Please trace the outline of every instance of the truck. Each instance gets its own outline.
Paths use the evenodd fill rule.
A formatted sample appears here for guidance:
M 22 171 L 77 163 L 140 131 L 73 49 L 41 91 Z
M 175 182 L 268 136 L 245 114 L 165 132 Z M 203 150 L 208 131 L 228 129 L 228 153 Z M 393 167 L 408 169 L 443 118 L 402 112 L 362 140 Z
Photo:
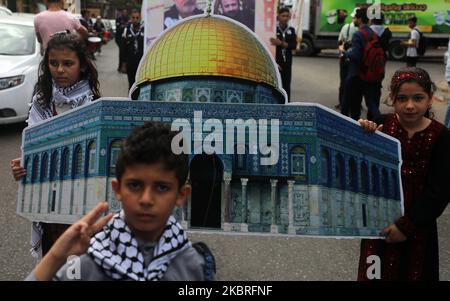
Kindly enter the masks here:
M 418 28 L 426 38 L 428 47 L 447 46 L 450 35 L 450 0 L 424 0 L 420 1 L 414 0 L 295 0 L 293 4 L 293 14 L 301 14 L 300 18 L 295 18 L 293 26 L 297 29 L 301 38 L 297 52 L 299 55 L 308 56 L 317 54 L 323 49 L 337 49 L 339 32 L 344 25 L 352 21 L 351 12 L 357 7 L 370 7 L 374 5 L 379 5 L 385 18 L 385 25 L 394 33 L 389 46 L 389 57 L 394 60 L 403 60 L 406 56 L 406 48 L 399 43 L 408 38 L 410 31 L 406 20 L 415 15 L 418 19 Z M 301 20 L 299 25 L 298 20 Z

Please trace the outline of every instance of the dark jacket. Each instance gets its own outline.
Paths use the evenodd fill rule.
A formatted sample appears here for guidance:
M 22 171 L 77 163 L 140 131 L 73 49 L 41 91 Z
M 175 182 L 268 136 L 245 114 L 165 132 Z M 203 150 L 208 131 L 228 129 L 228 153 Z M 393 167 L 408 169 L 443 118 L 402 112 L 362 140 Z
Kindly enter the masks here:
M 116 39 L 121 39 L 124 30 L 128 24 L 129 20 L 129 18 L 124 16 L 118 16 L 120 17 L 116 18 Z
M 366 23 L 365 25 L 361 26 L 359 30 L 353 35 L 352 42 L 352 48 L 344 53 L 344 56 L 350 60 L 349 65 L 349 70 L 348 77 L 355 77 L 359 75 L 362 61 L 364 52 L 365 44 L 364 38 L 360 31 L 365 30 L 368 34 L 369 41 L 375 33 L 370 28 Z
M 131 65 L 136 66 L 138 65 L 143 55 L 144 47 L 144 27 L 140 25 L 136 28 L 133 24 L 129 24 L 124 31 L 123 35 L 124 45 L 124 56 L 126 59 L 127 64 Z
M 285 66 L 292 66 L 292 51 L 296 49 L 297 43 L 297 36 L 293 27 L 287 27 L 284 31 L 277 25 L 277 38 L 288 43 L 288 48 L 286 49 L 280 46 L 276 46 L 276 63 L 282 67 Z

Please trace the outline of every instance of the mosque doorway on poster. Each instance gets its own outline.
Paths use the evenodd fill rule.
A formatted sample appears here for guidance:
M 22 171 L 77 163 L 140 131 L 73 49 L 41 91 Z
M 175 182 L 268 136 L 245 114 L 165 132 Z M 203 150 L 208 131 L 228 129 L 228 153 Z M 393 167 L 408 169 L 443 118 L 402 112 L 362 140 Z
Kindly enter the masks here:
M 215 228 L 221 229 L 221 203 L 223 171 L 223 165 L 220 159 L 217 155 L 210 155 L 203 154 L 197 155 L 192 159 L 190 166 L 190 181 L 192 186 L 191 209 L 190 227 Z

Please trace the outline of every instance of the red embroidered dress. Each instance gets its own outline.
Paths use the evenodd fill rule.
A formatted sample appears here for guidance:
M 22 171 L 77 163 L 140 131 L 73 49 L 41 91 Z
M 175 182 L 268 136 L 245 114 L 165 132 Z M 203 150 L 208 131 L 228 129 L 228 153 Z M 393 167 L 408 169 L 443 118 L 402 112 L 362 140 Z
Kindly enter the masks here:
M 383 132 L 398 139 L 401 143 L 403 164 L 402 162 L 401 173 L 405 211 L 405 215 L 394 223 L 408 239 L 404 243 L 389 244 L 382 240 L 362 240 L 359 267 L 358 280 L 367 280 L 367 270 L 372 263 L 366 264 L 366 258 L 371 255 L 378 255 L 381 260 L 381 280 L 439 280 L 439 260 L 436 218 L 443 212 L 450 199 L 450 182 L 445 185 L 445 174 L 449 172 L 450 146 L 450 135 L 443 125 L 433 120 L 427 128 L 414 134 L 410 139 L 406 130 L 402 128 L 396 116 L 393 114 L 385 116 Z

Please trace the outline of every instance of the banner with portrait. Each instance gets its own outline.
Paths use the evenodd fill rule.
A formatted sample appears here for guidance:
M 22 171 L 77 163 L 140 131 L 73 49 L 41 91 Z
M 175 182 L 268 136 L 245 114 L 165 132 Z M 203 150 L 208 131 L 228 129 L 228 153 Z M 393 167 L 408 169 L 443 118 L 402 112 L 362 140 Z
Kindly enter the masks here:
M 213 0 L 211 6 L 212 14 L 224 15 L 243 24 L 250 30 L 254 32 L 266 45 L 274 56 L 275 54 L 275 47 L 271 45 L 270 38 L 276 36 L 276 19 L 278 0 Z M 204 0 L 143 0 L 142 6 L 145 31 L 145 52 L 163 31 L 175 25 L 185 18 L 200 14 L 204 14 L 209 2 Z

